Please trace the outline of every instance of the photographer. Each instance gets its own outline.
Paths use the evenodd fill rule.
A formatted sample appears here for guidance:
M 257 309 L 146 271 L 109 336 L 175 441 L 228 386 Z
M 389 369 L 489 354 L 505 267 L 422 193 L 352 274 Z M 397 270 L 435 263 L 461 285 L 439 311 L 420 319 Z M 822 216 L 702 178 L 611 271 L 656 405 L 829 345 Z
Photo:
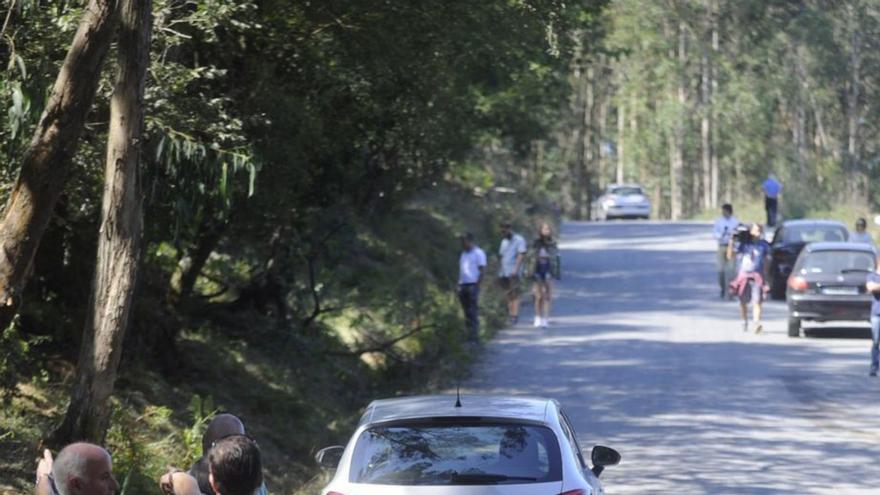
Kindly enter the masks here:
M 764 282 L 764 272 L 770 249 L 769 243 L 763 239 L 763 227 L 756 223 L 748 227 L 742 224 L 737 228 L 728 244 L 727 253 L 728 260 L 733 260 L 735 253 L 738 263 L 738 274 L 736 278 L 731 284 L 731 289 L 739 296 L 741 313 L 743 320 L 743 330 L 748 332 L 748 303 L 752 302 L 753 321 L 755 333 L 760 333 L 763 329 L 761 321 L 763 299 L 767 288 Z

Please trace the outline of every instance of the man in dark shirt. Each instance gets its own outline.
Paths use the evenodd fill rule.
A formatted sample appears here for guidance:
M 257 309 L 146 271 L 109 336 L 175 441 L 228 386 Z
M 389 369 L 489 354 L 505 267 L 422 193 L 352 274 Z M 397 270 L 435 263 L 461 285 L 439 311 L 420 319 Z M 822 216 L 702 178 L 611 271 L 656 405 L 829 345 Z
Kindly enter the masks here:
M 213 445 L 220 440 L 235 435 L 245 435 L 245 427 L 242 421 L 236 415 L 224 413 L 216 415 L 210 422 L 202 439 L 203 455 L 189 470 L 189 474 L 193 476 L 198 482 L 201 492 L 206 495 L 216 495 L 209 480 L 209 454 Z M 256 494 L 264 494 L 267 492 L 264 483 Z
M 870 317 L 872 332 L 871 365 L 869 375 L 873 377 L 877 377 L 878 368 L 880 365 L 880 265 L 875 272 L 868 274 L 866 286 L 867 291 L 871 293 L 873 297 Z

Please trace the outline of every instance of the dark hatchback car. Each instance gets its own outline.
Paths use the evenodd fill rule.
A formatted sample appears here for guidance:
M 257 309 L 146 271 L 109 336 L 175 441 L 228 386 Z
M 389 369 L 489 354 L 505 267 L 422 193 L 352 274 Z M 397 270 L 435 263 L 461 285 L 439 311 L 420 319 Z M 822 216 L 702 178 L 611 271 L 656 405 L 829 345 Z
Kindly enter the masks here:
M 788 280 L 787 300 L 789 312 L 788 334 L 791 338 L 800 336 L 801 322 L 805 320 L 822 322 L 839 321 L 869 320 L 872 297 L 866 290 L 866 278 L 869 273 L 875 270 L 876 262 L 876 252 L 872 246 L 864 244 L 836 242 L 821 242 L 807 245 L 796 261 L 793 272 Z
M 849 236 L 849 232 L 846 226 L 841 222 L 826 220 L 790 220 L 782 223 L 775 231 L 771 245 L 771 256 L 768 273 L 771 297 L 775 299 L 784 299 L 786 295 L 786 283 L 800 252 L 808 243 L 817 242 L 846 242 Z

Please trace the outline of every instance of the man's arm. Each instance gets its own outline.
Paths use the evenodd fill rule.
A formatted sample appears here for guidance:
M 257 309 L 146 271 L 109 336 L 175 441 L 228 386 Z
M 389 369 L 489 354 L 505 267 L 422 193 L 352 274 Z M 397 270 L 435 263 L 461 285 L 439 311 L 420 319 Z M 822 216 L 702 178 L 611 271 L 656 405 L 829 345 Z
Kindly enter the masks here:
M 727 260 L 729 261 L 733 259 L 734 247 L 734 240 L 731 236 L 731 238 L 728 243 L 727 251 L 726 256 Z
M 866 288 L 868 292 L 880 292 L 880 283 L 876 282 L 868 281 L 866 284 Z
M 51 495 L 49 476 L 51 474 L 53 463 L 53 458 L 51 453 L 48 449 L 44 449 L 43 458 L 39 460 L 36 472 L 36 483 L 34 491 L 34 495 Z

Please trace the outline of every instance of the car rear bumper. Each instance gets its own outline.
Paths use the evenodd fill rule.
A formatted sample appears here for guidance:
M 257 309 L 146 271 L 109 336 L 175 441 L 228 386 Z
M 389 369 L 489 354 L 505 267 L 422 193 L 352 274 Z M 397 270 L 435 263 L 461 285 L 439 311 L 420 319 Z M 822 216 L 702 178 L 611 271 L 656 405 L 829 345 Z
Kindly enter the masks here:
M 868 295 L 841 296 L 835 295 L 789 295 L 788 300 L 789 316 L 795 318 L 820 321 L 835 321 L 868 320 L 870 315 L 871 299 Z

